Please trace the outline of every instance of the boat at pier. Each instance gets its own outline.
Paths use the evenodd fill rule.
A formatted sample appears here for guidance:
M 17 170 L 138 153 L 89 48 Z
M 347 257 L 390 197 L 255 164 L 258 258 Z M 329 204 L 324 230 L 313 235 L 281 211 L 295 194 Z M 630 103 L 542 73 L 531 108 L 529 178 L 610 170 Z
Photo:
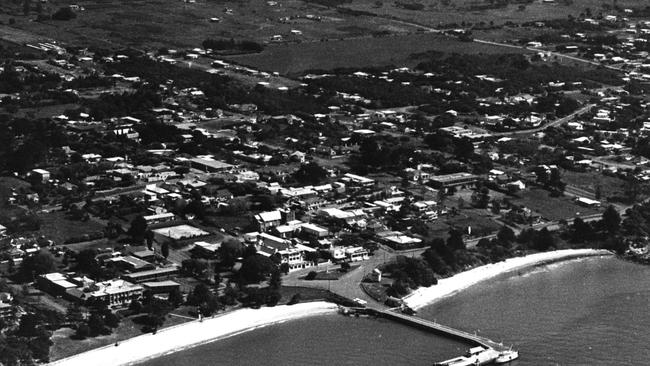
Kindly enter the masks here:
M 499 353 L 499 355 L 494 362 L 496 364 L 502 364 L 507 363 L 514 360 L 518 358 L 519 356 L 518 352 L 513 350 L 507 350 Z
M 454 358 L 434 364 L 434 366 L 468 366 L 485 365 L 493 363 L 497 360 L 500 355 L 498 351 L 490 348 L 486 348 L 478 346 L 469 349 L 466 355 Z

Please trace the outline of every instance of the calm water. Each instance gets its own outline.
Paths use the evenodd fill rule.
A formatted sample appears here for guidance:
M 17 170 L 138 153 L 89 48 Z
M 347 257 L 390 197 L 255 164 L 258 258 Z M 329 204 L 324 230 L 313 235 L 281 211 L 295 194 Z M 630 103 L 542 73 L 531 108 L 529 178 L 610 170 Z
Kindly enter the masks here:
M 481 284 L 420 311 L 417 315 L 470 331 L 476 331 L 495 340 L 510 344 L 520 351 L 521 358 L 509 365 L 650 365 L 650 287 L 650 267 L 625 262 L 612 258 L 592 258 L 544 266 L 525 274 Z M 147 362 L 146 366 L 179 365 L 203 366 L 224 364 L 231 365 L 426 365 L 463 354 L 466 345 L 385 320 L 346 318 L 335 314 L 282 323 Z

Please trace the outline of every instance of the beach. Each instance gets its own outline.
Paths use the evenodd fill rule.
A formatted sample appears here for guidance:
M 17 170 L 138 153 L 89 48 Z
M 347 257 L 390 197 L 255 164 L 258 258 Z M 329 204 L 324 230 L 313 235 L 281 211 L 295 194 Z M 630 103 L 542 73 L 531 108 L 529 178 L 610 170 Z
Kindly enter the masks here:
M 603 256 L 612 255 L 612 253 L 606 250 L 584 249 L 567 249 L 548 252 L 537 253 L 521 257 L 510 258 L 504 261 L 489 264 L 474 268 L 470 270 L 459 273 L 451 277 L 439 280 L 437 285 L 419 288 L 403 298 L 404 302 L 413 309 L 417 309 L 433 303 L 478 283 L 515 271 L 523 270 L 528 268 L 560 261 L 595 256 Z
M 337 312 L 337 305 L 326 302 L 310 302 L 287 306 L 265 307 L 258 309 L 242 309 L 234 311 L 212 318 L 204 318 L 201 322 L 195 321 L 160 330 L 155 334 L 145 334 L 120 342 L 118 346 L 111 345 L 99 348 L 50 363 L 49 365 L 82 366 L 113 366 L 130 365 L 167 354 L 273 324 L 305 317 L 333 313 Z
M 249 331 L 266 326 L 304 317 L 335 313 L 338 308 L 336 304 L 320 301 L 287 306 L 265 307 L 258 309 L 240 309 L 211 318 L 206 318 L 201 322 L 195 321 L 160 330 L 157 334 L 145 334 L 122 342 L 117 346 L 106 346 L 50 363 L 50 365 L 81 366 L 112 366 L 129 365 Z M 612 255 L 610 251 L 589 249 L 568 249 L 534 254 L 522 257 L 511 258 L 504 261 L 480 266 L 444 279 L 439 280 L 438 284 L 427 288 L 419 288 L 404 298 L 405 304 L 414 309 L 420 308 L 452 295 L 475 284 L 509 273 L 556 262 L 586 257 Z

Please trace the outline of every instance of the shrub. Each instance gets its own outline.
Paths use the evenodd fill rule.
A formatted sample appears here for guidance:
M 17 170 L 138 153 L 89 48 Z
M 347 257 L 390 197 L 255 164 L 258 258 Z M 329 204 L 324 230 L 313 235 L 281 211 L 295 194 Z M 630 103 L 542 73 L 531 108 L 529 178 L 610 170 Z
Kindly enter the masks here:
M 287 305 L 293 305 L 299 303 L 301 299 L 301 297 L 300 293 L 295 293 L 297 294 L 293 295 L 289 302 L 288 301 Z
M 314 271 L 310 271 L 305 278 L 307 280 L 314 280 L 316 278 L 317 274 L 318 273 Z
M 76 18 L 76 14 L 71 8 L 67 7 L 61 7 L 52 15 L 52 19 L 56 20 L 67 21 Z

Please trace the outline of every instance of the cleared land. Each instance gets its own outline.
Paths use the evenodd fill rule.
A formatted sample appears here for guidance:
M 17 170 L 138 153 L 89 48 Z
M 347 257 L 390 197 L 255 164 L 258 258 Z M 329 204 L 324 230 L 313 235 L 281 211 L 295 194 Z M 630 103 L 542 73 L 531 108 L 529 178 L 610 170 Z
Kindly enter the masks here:
M 541 189 L 533 189 L 523 192 L 521 198 L 512 200 L 514 204 L 522 205 L 536 212 L 544 218 L 548 220 L 572 219 L 577 216 L 586 216 L 599 213 L 600 209 L 585 207 L 577 204 L 569 197 L 550 197 L 549 192 Z
M 65 213 L 61 211 L 55 211 L 45 214 L 39 214 L 39 218 L 42 220 L 40 232 L 41 235 L 52 240 L 57 244 L 63 244 L 68 238 L 79 238 L 87 234 L 91 234 L 103 231 L 103 227 L 99 224 L 90 220 L 83 222 L 81 221 L 71 220 L 65 217 Z
M 392 65 L 396 67 L 414 66 L 423 60 L 410 55 L 430 51 L 436 51 L 446 53 L 464 53 L 468 54 L 489 53 L 519 53 L 528 51 L 468 42 L 462 42 L 455 39 L 431 33 L 420 33 L 401 36 L 371 37 L 333 41 L 315 42 L 295 44 L 284 44 L 270 45 L 262 53 L 227 57 L 227 59 L 263 70 L 291 75 L 299 74 L 311 69 L 328 70 L 339 68 L 357 68 Z
M 498 25 L 509 21 L 515 23 L 541 20 L 546 19 L 564 19 L 570 14 L 577 16 L 588 8 L 595 14 L 602 10 L 602 4 L 613 5 L 610 0 L 574 0 L 570 1 L 558 0 L 552 3 L 548 3 L 537 0 L 525 5 L 518 1 L 498 2 L 487 0 L 416 0 L 388 2 L 378 2 L 374 0 L 355 0 L 342 6 L 346 8 L 368 12 L 387 17 L 395 17 L 429 26 L 452 25 L 453 22 L 458 26 L 470 23 L 475 24 L 483 23 L 489 26 L 491 22 Z M 638 0 L 620 0 L 615 4 L 621 7 L 641 6 L 643 2 Z M 421 7 L 418 11 L 409 9 Z M 501 3 L 508 4 L 500 7 Z

